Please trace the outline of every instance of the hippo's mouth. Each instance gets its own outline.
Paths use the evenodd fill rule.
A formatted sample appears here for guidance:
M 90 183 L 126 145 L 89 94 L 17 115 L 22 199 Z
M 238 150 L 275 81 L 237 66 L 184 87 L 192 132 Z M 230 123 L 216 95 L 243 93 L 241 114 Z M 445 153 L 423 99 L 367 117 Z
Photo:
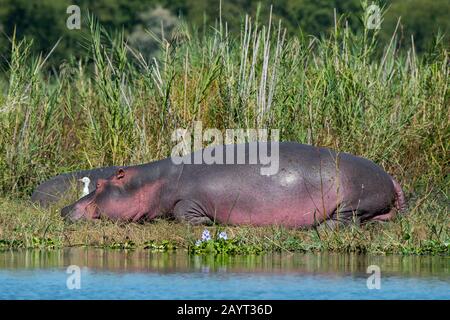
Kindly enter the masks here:
M 82 217 L 78 214 L 75 214 L 75 204 L 73 204 L 63 208 L 61 211 L 61 215 L 65 220 L 70 221 L 74 221 L 79 219 Z
M 85 210 L 88 215 L 91 219 L 95 219 L 100 218 L 100 210 L 96 203 L 91 203 L 89 204 L 88 204 Z
M 76 202 L 71 205 L 64 207 L 61 211 L 61 216 L 65 219 L 70 221 L 74 221 L 90 217 L 91 219 L 99 217 L 98 216 L 99 211 L 97 206 L 94 202 L 95 198 L 92 193 L 83 198 Z
M 73 205 L 68 205 L 70 206 L 67 206 L 61 209 L 61 216 L 66 219 L 69 216 L 73 209 Z

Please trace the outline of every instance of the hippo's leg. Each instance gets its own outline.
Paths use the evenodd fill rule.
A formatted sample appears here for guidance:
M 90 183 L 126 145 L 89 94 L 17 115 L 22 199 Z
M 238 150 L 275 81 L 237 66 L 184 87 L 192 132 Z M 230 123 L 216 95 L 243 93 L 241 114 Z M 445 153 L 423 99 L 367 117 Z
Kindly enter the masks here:
M 328 219 L 323 223 L 334 231 L 337 225 L 348 225 L 352 223 L 359 225 L 367 222 L 374 221 L 383 222 L 391 220 L 395 217 L 396 213 L 396 209 L 392 208 L 389 212 L 377 215 L 370 211 L 363 210 L 361 207 L 355 210 L 351 207 L 340 208 L 338 212 L 336 212 Z
M 182 222 L 186 222 L 193 225 L 210 225 L 214 222 L 206 215 L 206 211 L 201 204 L 195 201 L 189 200 L 181 200 L 176 203 L 173 212 L 175 219 Z
M 320 224 L 334 231 L 338 226 L 346 226 L 352 224 L 356 225 L 360 225 L 362 221 L 360 214 L 362 214 L 358 210 L 354 210 L 349 208 L 340 208 L 338 212 L 337 209 L 330 217 Z
M 347 220 L 341 220 L 331 219 L 331 218 L 322 222 L 319 226 L 321 229 L 325 228 L 331 230 L 336 230 L 336 229 L 344 227 L 350 224 Z
M 371 219 L 369 220 L 380 221 L 387 221 L 392 220 L 396 215 L 397 211 L 396 209 L 392 209 L 387 213 L 375 216 Z

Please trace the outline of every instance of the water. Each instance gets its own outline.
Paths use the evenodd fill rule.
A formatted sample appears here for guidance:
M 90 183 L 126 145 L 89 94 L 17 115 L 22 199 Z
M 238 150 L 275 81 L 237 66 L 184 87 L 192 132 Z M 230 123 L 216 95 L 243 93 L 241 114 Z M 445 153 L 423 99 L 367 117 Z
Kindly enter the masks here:
M 372 256 L 323 253 L 307 254 L 277 254 L 257 256 L 220 257 L 206 256 L 189 256 L 185 253 L 151 253 L 144 250 L 126 251 L 77 248 L 53 251 L 26 250 L 0 252 L 0 299 L 450 299 L 450 257 L 412 256 Z M 366 273 L 369 265 L 379 266 L 381 272 L 380 289 L 369 289 L 367 285 L 374 287 L 373 273 Z M 67 289 L 76 286 L 75 274 L 66 272 L 69 265 L 77 265 L 80 269 L 80 289 Z

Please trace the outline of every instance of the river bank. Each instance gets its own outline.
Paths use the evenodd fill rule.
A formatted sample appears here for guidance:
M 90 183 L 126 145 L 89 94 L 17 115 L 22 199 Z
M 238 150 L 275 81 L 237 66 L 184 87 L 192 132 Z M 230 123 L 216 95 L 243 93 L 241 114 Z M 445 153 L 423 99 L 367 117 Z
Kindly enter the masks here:
M 59 216 L 59 205 L 46 209 L 39 208 L 26 201 L 0 199 L 0 249 L 36 248 L 47 249 L 54 249 L 70 247 L 89 247 L 119 249 L 145 249 L 157 251 L 185 250 L 193 254 L 211 253 L 216 254 L 257 254 L 271 252 L 322 252 L 327 251 L 344 253 L 348 252 L 378 254 L 450 254 L 449 220 L 448 209 L 440 196 L 429 194 L 409 202 L 409 209 L 405 215 L 398 216 L 392 221 L 384 223 L 374 222 L 360 226 L 352 225 L 332 230 L 324 226 L 308 230 L 290 230 L 278 226 L 266 227 L 236 226 L 194 226 L 160 219 L 150 223 L 127 223 L 102 220 L 67 223 Z M 205 228 L 210 232 L 212 240 L 196 244 Z M 218 234 L 224 231 L 227 235 L 227 240 L 219 239 Z

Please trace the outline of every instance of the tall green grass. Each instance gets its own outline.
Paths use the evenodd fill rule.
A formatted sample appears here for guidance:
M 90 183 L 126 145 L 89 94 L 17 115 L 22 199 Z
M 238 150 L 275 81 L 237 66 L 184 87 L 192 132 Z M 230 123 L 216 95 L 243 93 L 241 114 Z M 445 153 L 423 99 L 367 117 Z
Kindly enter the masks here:
M 203 120 L 203 127 L 228 128 L 280 128 L 280 139 L 325 146 L 367 157 L 378 163 L 399 180 L 411 199 L 430 192 L 448 199 L 448 150 L 450 138 L 448 77 L 449 73 L 448 48 L 438 41 L 431 54 L 419 57 L 412 48 L 406 51 L 397 51 L 397 33 L 379 57 L 376 32 L 368 31 L 354 35 L 343 20 L 337 19 L 335 31 L 320 39 L 303 35 L 287 36 L 281 24 L 271 20 L 262 23 L 246 16 L 239 35 L 230 34 L 226 23 L 222 22 L 202 33 L 193 31 L 182 22 L 168 38 L 159 39 L 161 50 L 157 58 L 147 59 L 128 45 L 122 33 L 109 34 L 92 18 L 85 30 L 86 58 L 61 62 L 59 70 L 48 71 L 45 67 L 46 56 L 33 57 L 30 53 L 32 42 L 13 38 L 6 81 L 0 83 L 0 190 L 4 197 L 27 197 L 40 181 L 65 171 L 110 165 L 133 164 L 147 162 L 168 156 L 173 145 L 171 134 L 175 128 L 192 126 L 193 121 Z

